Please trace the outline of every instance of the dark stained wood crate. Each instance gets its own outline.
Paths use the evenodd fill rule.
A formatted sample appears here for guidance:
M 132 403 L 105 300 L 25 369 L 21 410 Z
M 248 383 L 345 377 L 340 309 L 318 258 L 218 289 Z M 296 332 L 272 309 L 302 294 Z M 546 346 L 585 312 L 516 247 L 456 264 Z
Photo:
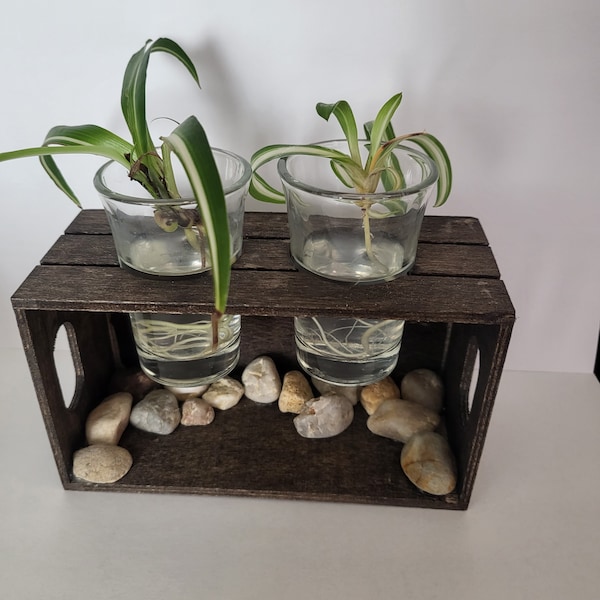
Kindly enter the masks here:
M 109 381 L 116 368 L 134 366 L 137 360 L 126 313 L 134 311 L 185 313 L 211 312 L 212 301 L 210 274 L 181 278 L 145 278 L 120 269 L 103 210 L 82 211 L 14 294 L 12 300 L 42 413 L 63 486 L 67 489 L 164 492 L 272 497 L 459 509 L 468 507 L 515 318 L 514 309 L 478 219 L 457 217 L 425 217 L 415 267 L 410 275 L 385 284 L 356 286 L 324 280 L 295 268 L 290 257 L 285 213 L 246 213 L 244 251 L 233 270 L 228 311 L 243 315 L 240 369 L 260 353 L 273 356 L 281 373 L 296 367 L 293 327 L 293 316 L 338 315 L 406 319 L 407 325 L 394 378 L 398 380 L 411 369 L 427 366 L 441 374 L 446 386 L 444 425 L 457 461 L 459 480 L 456 491 L 440 498 L 420 492 L 405 478 L 399 463 L 401 445 L 368 432 L 365 412 L 358 405 L 353 425 L 339 436 L 324 440 L 305 440 L 295 432 L 290 414 L 281 414 L 275 405 L 262 406 L 245 399 L 232 409 L 219 413 L 210 427 L 180 427 L 170 436 L 159 436 L 128 428 L 120 443 L 132 453 L 135 465 L 121 481 L 104 486 L 73 481 L 71 470 L 73 452 L 85 444 L 84 427 L 86 416 L 108 393 Z M 71 342 L 77 382 L 74 399 L 63 397 L 54 361 L 55 339 L 63 325 Z

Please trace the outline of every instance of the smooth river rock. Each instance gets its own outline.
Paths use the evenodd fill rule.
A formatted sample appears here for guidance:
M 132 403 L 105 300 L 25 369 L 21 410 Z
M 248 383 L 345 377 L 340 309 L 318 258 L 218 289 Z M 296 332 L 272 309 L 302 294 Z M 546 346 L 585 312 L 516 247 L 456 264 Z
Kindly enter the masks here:
M 241 377 L 245 390 L 246 397 L 258 403 L 268 404 L 278 400 L 281 389 L 281 380 L 274 362 L 269 356 L 260 356 L 249 363 L 244 370 Z
M 440 377 L 433 371 L 423 368 L 414 370 L 406 374 L 402 379 L 400 388 L 402 399 L 413 401 L 439 413 L 443 407 L 444 397 L 444 385 Z
M 314 397 L 313 391 L 307 379 L 301 371 L 290 371 L 284 375 L 282 387 L 278 402 L 279 411 L 286 413 L 292 413 L 296 414 L 300 413 L 306 402 Z
M 386 400 L 392 398 L 400 398 L 400 390 L 392 378 L 388 376 L 380 381 L 364 386 L 360 393 L 360 401 L 368 415 L 373 415 L 380 405 Z
M 236 380 L 230 377 L 225 377 L 210 385 L 207 391 L 203 394 L 202 398 L 211 406 L 220 410 L 227 410 L 238 404 L 244 394 L 244 386 Z
M 314 386 L 319 392 L 322 395 L 327 395 L 333 393 L 346 397 L 354 406 L 358 403 L 360 396 L 361 386 L 346 386 L 338 385 L 320 380 L 312 376 L 311 380 Z
M 312 399 L 307 402 L 300 413 L 293 419 L 294 425 L 298 433 L 304 438 L 326 438 L 335 436 L 347 429 L 352 422 L 354 415 L 354 407 L 348 399 L 338 395 L 327 395 Z
M 202 426 L 210 424 L 214 420 L 215 414 L 214 408 L 203 399 L 194 397 L 184 401 L 181 408 L 182 412 L 181 420 L 181 424 L 185 426 Z
M 112 395 L 106 398 L 95 408 L 91 411 L 86 420 L 86 437 L 88 445 L 97 444 L 110 444 L 117 445 L 129 422 L 133 398 L 132 394 L 125 392 L 121 392 Z
M 401 454 L 401 467 L 411 482 L 420 489 L 428 493 L 436 495 L 443 495 L 452 492 L 456 485 L 457 478 L 455 458 L 446 439 L 438 433 L 432 432 L 422 432 L 415 435 L 403 446 Z
M 121 479 L 130 469 L 133 463 L 131 454 L 124 448 L 115 445 L 95 444 L 76 451 L 73 457 L 73 474 L 75 478 L 84 481 L 94 483 L 113 483 Z
M 165 435 L 172 433 L 180 423 L 181 416 L 177 399 L 173 393 L 165 389 L 153 390 L 148 394 L 133 408 L 130 418 L 130 423 L 137 428 L 147 432 Z
M 414 435 L 422 431 L 432 431 L 439 425 L 440 419 L 438 413 L 413 402 L 392 398 L 384 401 L 379 407 L 376 412 L 367 419 L 367 427 L 374 434 L 405 443 Z

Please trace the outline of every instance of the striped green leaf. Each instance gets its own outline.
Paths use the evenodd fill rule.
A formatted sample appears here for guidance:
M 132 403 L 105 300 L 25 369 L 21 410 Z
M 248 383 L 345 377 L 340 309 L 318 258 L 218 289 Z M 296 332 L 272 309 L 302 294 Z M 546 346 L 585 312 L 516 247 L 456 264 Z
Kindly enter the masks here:
M 319 103 L 316 106 L 317 113 L 327 121 L 332 114 L 336 117 L 343 131 L 349 147 L 350 155 L 353 161 L 359 165 L 362 165 L 358 139 L 358 132 L 355 118 L 352 110 L 348 102 L 341 100 L 333 104 Z
M 437 196 L 434 206 L 438 207 L 444 204 L 448 198 L 451 191 L 452 183 L 452 170 L 450 160 L 446 151 L 441 142 L 431 134 L 422 133 L 410 137 L 409 141 L 419 146 L 433 161 L 437 166 L 439 177 L 437 187 Z
M 182 164 L 192 188 L 206 233 L 211 257 L 215 311 L 219 316 L 225 313 L 230 282 L 231 265 L 230 254 L 230 240 L 227 214 L 223 189 L 218 170 L 204 129 L 195 117 L 187 117 L 170 135 L 163 138 L 163 153 L 173 152 Z
M 254 198 L 261 201 L 281 204 L 285 203 L 285 197 L 283 193 L 272 186 L 257 172 L 260 167 L 274 160 L 284 157 L 295 155 L 301 155 L 318 156 L 332 160 L 350 167 L 355 167 L 354 163 L 348 155 L 333 149 L 317 145 L 284 145 L 280 144 L 267 146 L 256 152 L 251 158 L 251 165 L 253 173 L 250 188 L 250 192 Z

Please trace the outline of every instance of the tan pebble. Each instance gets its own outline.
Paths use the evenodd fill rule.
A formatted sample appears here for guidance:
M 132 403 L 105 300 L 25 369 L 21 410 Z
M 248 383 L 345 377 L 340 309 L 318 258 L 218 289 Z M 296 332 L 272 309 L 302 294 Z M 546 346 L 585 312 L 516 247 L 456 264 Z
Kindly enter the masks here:
M 423 432 L 415 435 L 404 445 L 401 454 L 401 465 L 403 470 L 412 483 L 420 489 L 428 493 L 436 495 L 442 495 L 450 493 L 455 489 L 457 479 L 455 459 L 446 439 L 438 433 L 432 432 Z
M 440 417 L 437 413 L 418 404 L 408 401 L 397 399 L 386 399 L 378 408 L 376 412 L 367 419 L 367 427 L 372 433 L 404 443 L 408 441 L 413 435 L 422 431 L 430 431 L 435 429 L 440 421 Z
M 214 408 L 208 404 L 205 400 L 198 398 L 190 398 L 182 403 L 182 413 L 181 424 L 187 426 L 201 426 L 210 424 L 214 420 L 215 414 Z
M 422 368 L 411 371 L 404 376 L 401 382 L 401 395 L 402 399 L 413 401 L 438 412 L 442 409 L 444 397 L 444 385 L 440 377 L 432 370 Z
M 121 437 L 128 424 L 133 400 L 132 394 L 123 392 L 112 395 L 103 400 L 97 407 L 90 412 L 86 421 L 86 438 L 89 445 L 96 444 L 118 444 Z
M 284 375 L 282 387 L 278 402 L 278 406 L 281 412 L 299 414 L 306 403 L 306 402 L 314 397 L 312 389 L 306 377 L 299 371 L 290 371 Z
M 361 403 L 369 416 L 374 414 L 378 407 L 386 400 L 390 398 L 400 398 L 400 390 L 392 378 L 388 376 L 382 380 L 368 385 L 362 388 L 360 398 Z
M 73 457 L 73 475 L 77 479 L 93 483 L 113 483 L 121 479 L 130 469 L 133 463 L 132 455 L 124 448 L 113 445 L 95 444 L 76 451 Z

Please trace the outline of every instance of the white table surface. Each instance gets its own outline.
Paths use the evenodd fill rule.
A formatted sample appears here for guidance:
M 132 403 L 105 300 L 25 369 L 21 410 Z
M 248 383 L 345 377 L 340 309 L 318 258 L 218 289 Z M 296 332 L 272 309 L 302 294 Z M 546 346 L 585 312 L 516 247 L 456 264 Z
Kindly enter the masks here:
M 0 350 L 2 392 L 0 396 L 0 597 L 12 600 L 126 599 L 373 599 L 377 598 L 510 600 L 521 599 L 597 600 L 600 596 L 600 385 L 592 374 L 504 372 L 469 510 L 463 512 L 264 499 L 64 491 L 60 484 L 22 350 Z

